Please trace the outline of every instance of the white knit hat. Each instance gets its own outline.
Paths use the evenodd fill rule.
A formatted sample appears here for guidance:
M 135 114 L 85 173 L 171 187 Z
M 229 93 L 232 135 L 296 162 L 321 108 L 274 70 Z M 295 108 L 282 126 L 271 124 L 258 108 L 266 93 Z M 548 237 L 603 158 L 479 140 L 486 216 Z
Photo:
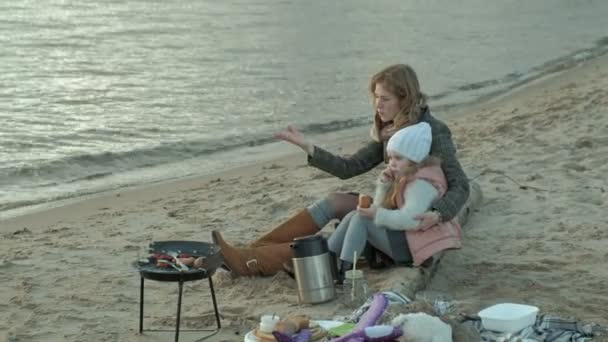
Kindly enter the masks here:
M 429 124 L 425 122 L 420 122 L 420 123 L 403 128 L 392 135 L 387 144 L 387 150 L 393 151 L 414 162 L 418 163 L 425 159 L 430 153 L 432 138 L 431 128 Z

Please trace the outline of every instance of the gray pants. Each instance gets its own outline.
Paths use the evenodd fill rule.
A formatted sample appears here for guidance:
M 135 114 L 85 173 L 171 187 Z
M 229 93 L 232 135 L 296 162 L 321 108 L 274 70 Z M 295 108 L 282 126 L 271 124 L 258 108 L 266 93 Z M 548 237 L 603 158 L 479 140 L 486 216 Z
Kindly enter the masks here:
M 361 217 L 355 210 L 346 215 L 328 241 L 329 249 L 341 258 L 341 260 L 354 263 L 353 259 L 355 251 L 359 257 L 362 254 L 367 242 L 390 257 L 397 262 L 407 262 L 411 261 L 411 257 L 404 232 L 391 230 L 382 227 L 376 226 L 372 220 L 367 218 Z

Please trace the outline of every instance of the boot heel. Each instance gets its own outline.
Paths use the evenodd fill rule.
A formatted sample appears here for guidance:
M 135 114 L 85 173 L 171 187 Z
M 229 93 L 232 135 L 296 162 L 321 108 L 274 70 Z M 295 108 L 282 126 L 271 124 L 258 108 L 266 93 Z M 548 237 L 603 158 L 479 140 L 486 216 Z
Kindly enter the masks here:
M 295 275 L 293 267 L 291 262 L 289 261 L 290 262 L 285 262 L 282 264 L 283 270 L 289 277 L 295 280 Z

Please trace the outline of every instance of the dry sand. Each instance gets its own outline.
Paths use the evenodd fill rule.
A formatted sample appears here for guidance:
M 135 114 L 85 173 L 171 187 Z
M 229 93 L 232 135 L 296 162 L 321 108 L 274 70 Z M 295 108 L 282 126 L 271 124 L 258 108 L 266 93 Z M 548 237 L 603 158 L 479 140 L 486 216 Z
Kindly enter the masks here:
M 485 200 L 466 226 L 463 250 L 446 253 L 425 296 L 444 295 L 457 301 L 459 309 L 469 314 L 496 302 L 511 301 L 537 305 L 543 311 L 608 325 L 608 220 L 606 213 L 608 198 L 608 55 L 566 71 L 537 81 L 499 97 L 451 110 L 441 116 L 451 126 L 461 161 L 470 177 L 482 184 Z M 376 171 L 344 182 L 306 165 L 303 153 L 208 176 L 106 194 L 66 206 L 0 221 L 0 280 L 6 290 L 0 291 L 0 338 L 16 341 L 171 341 L 171 333 L 137 335 L 139 276 L 128 266 L 149 241 L 171 239 L 210 240 L 211 229 L 221 229 L 229 241 L 248 241 L 307 204 L 333 191 L 371 191 Z M 294 281 L 283 274 L 268 278 L 232 280 L 226 273 L 217 273 L 214 279 L 225 330 L 209 341 L 240 341 L 262 313 L 306 312 L 321 320 L 349 312 L 339 301 L 317 306 L 298 306 Z M 146 326 L 172 329 L 178 286 L 148 281 L 146 287 Z M 198 328 L 215 322 L 206 281 L 186 284 L 182 328 Z M 368 272 L 370 287 L 380 291 L 416 270 L 404 271 Z M 365 141 L 367 129 L 360 129 L 349 138 L 333 142 L 329 136 L 323 145 L 334 151 L 352 152 Z M 183 341 L 193 340 L 196 335 L 183 333 Z

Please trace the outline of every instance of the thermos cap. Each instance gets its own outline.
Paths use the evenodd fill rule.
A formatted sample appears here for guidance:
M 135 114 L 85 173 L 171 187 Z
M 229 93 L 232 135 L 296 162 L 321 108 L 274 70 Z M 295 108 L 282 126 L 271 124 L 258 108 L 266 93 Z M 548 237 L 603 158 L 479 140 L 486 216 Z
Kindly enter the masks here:
M 296 237 L 290 245 L 295 258 L 301 258 L 319 255 L 324 254 L 329 252 L 329 250 L 326 239 L 322 235 L 316 234 L 297 238 Z

